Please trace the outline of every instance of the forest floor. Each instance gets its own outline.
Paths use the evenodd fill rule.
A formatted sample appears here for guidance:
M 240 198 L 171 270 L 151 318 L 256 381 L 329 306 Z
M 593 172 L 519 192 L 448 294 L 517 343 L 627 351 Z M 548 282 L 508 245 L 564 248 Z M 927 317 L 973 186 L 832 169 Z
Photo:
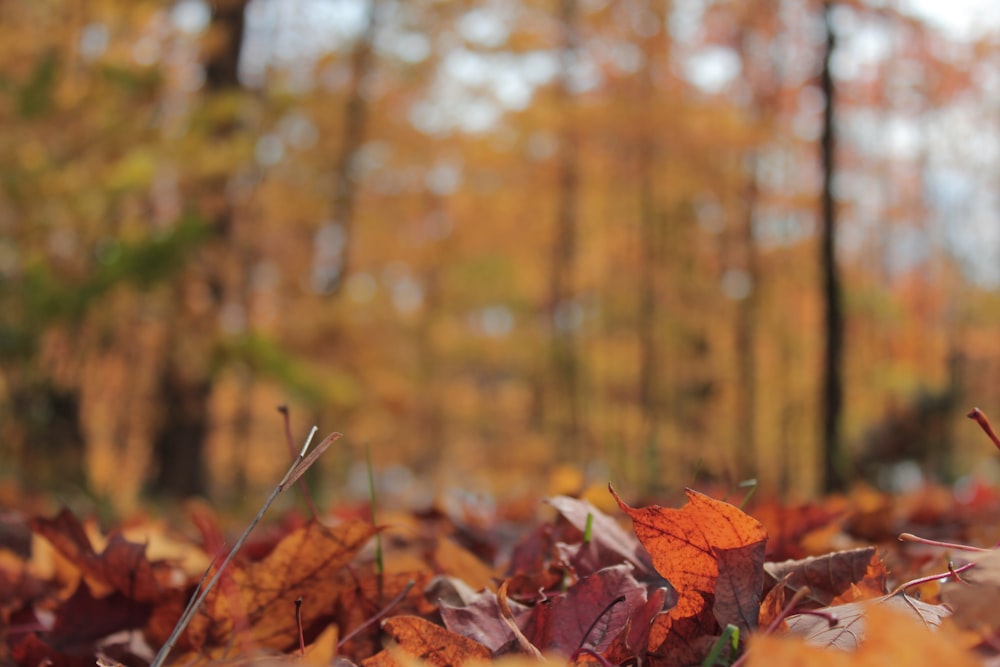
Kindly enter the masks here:
M 585 498 L 566 495 L 493 505 L 472 500 L 411 511 L 379 509 L 376 502 L 318 511 L 309 503 L 250 524 L 238 538 L 207 502 L 188 502 L 182 518 L 135 517 L 106 528 L 67 509 L 46 516 L 8 500 L 0 515 L 0 665 L 69 667 L 111 665 L 298 663 L 371 667 L 426 664 L 442 667 L 478 662 L 626 665 L 883 665 L 888 659 L 910 665 L 1000 665 L 1000 551 L 1000 489 L 977 483 L 961 491 L 928 485 L 905 495 L 889 495 L 865 486 L 797 505 L 757 497 L 721 498 L 719 492 L 687 490 L 656 505 L 630 506 L 628 489 L 589 490 Z M 300 477 L 322 452 L 323 444 L 298 459 L 272 494 L 301 493 Z

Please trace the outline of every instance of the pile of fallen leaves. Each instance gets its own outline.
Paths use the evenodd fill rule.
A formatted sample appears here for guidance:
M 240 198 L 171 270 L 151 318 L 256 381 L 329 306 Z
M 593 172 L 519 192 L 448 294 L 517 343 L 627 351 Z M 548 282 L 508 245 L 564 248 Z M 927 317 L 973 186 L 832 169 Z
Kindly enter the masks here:
M 997 543 L 1000 495 L 980 486 L 959 499 L 945 488 L 929 487 L 916 494 L 894 497 L 859 488 L 849 495 L 795 507 L 764 501 L 747 510 L 689 489 L 678 507 L 630 507 L 611 489 L 604 511 L 588 501 L 563 495 L 510 514 L 435 510 L 384 517 L 378 528 L 359 511 L 322 519 L 288 516 L 245 545 L 206 596 L 168 658 L 171 664 L 292 660 L 315 665 L 337 663 L 370 667 L 422 663 L 444 666 L 516 656 L 522 660 L 609 665 L 858 665 L 883 663 L 970 665 L 997 661 L 1000 654 L 1000 559 L 994 551 L 964 545 Z M 106 534 L 65 510 L 53 518 L 27 518 L 9 509 L 0 515 L 0 664 L 64 667 L 101 664 L 148 665 L 167 640 L 191 598 L 219 568 L 226 549 L 218 519 L 205 505 L 190 505 L 188 517 L 200 536 L 186 541 L 149 519 Z

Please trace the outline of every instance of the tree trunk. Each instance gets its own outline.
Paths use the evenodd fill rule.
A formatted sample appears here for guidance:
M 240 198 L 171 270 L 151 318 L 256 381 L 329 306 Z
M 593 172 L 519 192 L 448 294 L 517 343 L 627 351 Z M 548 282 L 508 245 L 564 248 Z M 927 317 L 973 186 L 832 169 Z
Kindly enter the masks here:
M 159 466 L 153 490 L 177 498 L 204 494 L 206 490 L 206 480 L 203 456 L 204 444 L 208 429 L 208 403 L 212 390 L 212 381 L 207 378 L 194 379 L 183 376 L 174 365 L 169 365 L 161 379 L 161 399 L 166 407 L 166 417 L 153 443 L 154 455 Z
M 757 467 L 756 413 L 757 409 L 756 344 L 758 305 L 758 294 L 760 275 L 756 243 L 754 237 L 754 222 L 759 191 L 757 177 L 756 154 L 747 155 L 747 179 L 741 235 L 743 258 L 743 267 L 750 286 L 749 292 L 737 303 L 735 343 L 737 359 L 737 399 L 736 414 L 741 436 L 737 444 L 737 476 L 742 480 L 755 476 Z
M 188 337 L 202 337 L 194 348 L 201 350 L 210 346 L 215 329 L 216 312 L 193 314 L 185 313 L 184 285 L 180 283 L 174 293 L 175 318 L 170 324 L 166 343 L 168 351 L 160 382 L 163 417 L 161 425 L 153 440 L 157 471 L 153 484 L 154 491 L 168 496 L 181 497 L 204 494 L 207 489 L 204 463 L 204 447 L 209 428 L 209 403 L 215 381 L 204 364 L 194 372 L 181 356 L 180 350 L 191 349 L 191 345 L 180 345 L 181 340 Z M 221 39 L 206 57 L 206 96 L 240 88 L 238 69 L 244 33 L 244 13 L 248 0 L 220 0 L 214 3 L 211 30 Z M 215 235 L 211 245 L 203 250 L 208 256 L 197 263 L 198 279 L 206 282 L 217 306 L 223 291 L 217 248 L 227 248 L 233 234 L 233 208 L 227 197 L 211 213 Z M 206 196 L 215 198 L 225 183 L 206 186 Z M 219 129 L 220 134 L 232 133 L 238 129 L 234 123 Z
M 556 231 L 551 255 L 548 313 L 551 336 L 551 362 L 555 388 L 553 405 L 559 406 L 554 411 L 559 458 L 564 461 L 579 455 L 580 418 L 579 397 L 579 361 L 577 351 L 577 319 L 574 289 L 577 242 L 579 173 L 576 129 L 573 114 L 572 70 L 576 59 L 578 10 L 576 0 L 560 0 L 559 19 L 563 33 L 562 60 L 558 92 L 560 99 L 563 123 L 559 145 L 558 164 Z
M 11 382 L 8 403 L 13 428 L 5 429 L 5 436 L 18 452 L 19 463 L 15 468 L 29 473 L 27 479 L 38 490 L 64 489 L 81 490 L 86 487 L 85 462 L 85 443 L 81 423 L 79 392 L 74 388 L 57 387 L 49 379 L 41 379 L 30 373 L 26 379 L 21 373 L 13 373 L 23 381 Z
M 354 226 L 356 191 L 356 158 L 364 142 L 368 122 L 367 91 L 366 86 L 374 64 L 374 42 L 378 25 L 379 0 L 368 0 L 367 21 L 363 32 L 356 40 L 351 57 L 351 78 L 345 106 L 342 138 L 334 170 L 333 198 L 331 215 L 333 224 L 339 226 L 342 237 L 339 255 L 318 254 L 315 260 L 315 277 L 319 282 L 317 286 L 321 291 L 329 295 L 335 295 L 339 293 L 351 268 L 355 233 Z
M 833 191 L 836 141 L 835 118 L 835 87 L 832 76 L 831 63 L 836 44 L 832 18 L 833 2 L 828 1 L 823 4 L 826 38 L 820 80 L 820 85 L 825 101 L 820 147 L 822 179 L 820 259 L 822 275 L 824 310 L 823 330 L 825 343 L 823 358 L 822 398 L 821 399 L 823 488 L 828 492 L 842 490 L 845 484 L 841 446 L 840 422 L 843 402 L 842 364 L 844 333 L 841 284 L 836 259 L 836 212 Z
M 652 136 L 647 130 L 639 137 L 637 153 L 639 212 L 639 296 L 637 316 L 637 332 L 639 347 L 638 401 L 643 424 L 642 445 L 645 450 L 643 461 L 648 468 L 644 481 L 644 491 L 654 494 L 662 491 L 660 440 L 660 427 L 662 398 L 659 379 L 661 372 L 656 332 L 657 309 L 657 267 L 660 262 L 660 227 L 653 186 L 653 171 L 654 153 Z M 648 105 L 651 88 L 647 77 L 643 77 L 643 95 Z

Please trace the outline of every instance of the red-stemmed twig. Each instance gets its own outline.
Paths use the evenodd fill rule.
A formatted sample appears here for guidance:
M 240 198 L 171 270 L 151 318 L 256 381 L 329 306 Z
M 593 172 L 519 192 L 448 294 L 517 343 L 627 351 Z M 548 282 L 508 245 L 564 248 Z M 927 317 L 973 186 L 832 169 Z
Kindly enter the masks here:
M 920 537 L 910 533 L 901 533 L 898 537 L 899 541 L 919 543 L 925 545 L 965 551 L 979 552 L 990 551 L 988 549 L 957 543 L 944 542 Z
M 785 619 L 794 613 L 799 603 L 811 592 L 808 586 L 802 586 L 794 592 L 792 597 L 778 615 L 772 621 L 765 630 L 763 634 L 769 635 L 774 633 Z M 785 577 L 785 580 L 790 579 L 790 574 Z
M 974 407 L 967 415 L 967 417 L 975 421 L 991 440 L 996 447 L 1000 450 L 1000 439 L 994 430 L 985 414 L 977 407 Z
M 911 580 L 902 584 L 892 591 L 888 597 L 901 593 L 909 588 L 945 578 L 952 577 L 958 578 L 958 574 L 975 566 L 976 563 L 971 562 L 957 568 L 955 568 L 949 563 L 949 572 L 928 575 Z

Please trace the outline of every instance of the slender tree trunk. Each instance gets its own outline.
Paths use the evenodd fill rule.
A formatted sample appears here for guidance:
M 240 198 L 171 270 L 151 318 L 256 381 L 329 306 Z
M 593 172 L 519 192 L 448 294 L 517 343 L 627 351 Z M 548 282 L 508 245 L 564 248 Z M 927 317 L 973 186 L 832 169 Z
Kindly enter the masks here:
M 367 85 L 374 65 L 374 41 L 378 26 L 379 0 L 368 0 L 368 10 L 364 32 L 356 39 L 351 56 L 351 78 L 344 111 L 343 132 L 334 170 L 334 186 L 331 216 L 333 223 L 340 226 L 343 241 L 339 257 L 317 257 L 317 268 L 325 283 L 322 287 L 327 295 L 338 295 L 352 266 L 355 231 L 354 227 L 356 192 L 356 158 L 363 144 L 368 123 Z
M 823 4 L 826 39 L 820 79 L 820 85 L 825 101 L 820 147 L 822 178 L 820 260 L 822 275 L 824 309 L 824 340 L 822 394 L 821 398 L 823 487 L 828 492 L 844 489 L 843 465 L 840 426 L 843 398 L 842 359 L 843 355 L 844 325 L 842 306 L 842 292 L 836 258 L 836 212 L 833 191 L 835 168 L 836 135 L 835 126 L 835 89 L 831 69 L 831 62 L 836 42 L 832 18 L 833 2 L 828 1 Z
M 658 380 L 661 369 L 656 335 L 657 303 L 657 266 L 660 259 L 658 250 L 660 243 L 659 224 L 653 190 L 652 175 L 654 157 L 651 136 L 645 132 L 639 139 L 638 152 L 639 218 L 639 297 L 637 317 L 637 332 L 639 343 L 638 401 L 643 423 L 642 442 L 645 452 L 643 457 L 648 473 L 643 481 L 649 494 L 661 491 L 660 450 L 661 392 Z
M 87 487 L 85 460 L 86 445 L 81 423 L 80 394 L 75 388 L 59 387 L 47 378 L 39 378 L 32 369 L 22 373 L 16 371 L 3 378 L 9 382 L 6 408 L 9 412 L 11 422 L 3 431 L 5 445 L 16 451 L 19 456 L 14 469 L 26 473 L 25 481 L 36 490 L 50 490 L 55 488 L 78 491 Z
M 161 379 L 160 396 L 166 407 L 166 418 L 153 443 L 154 455 L 159 465 L 156 482 L 156 490 L 176 498 L 204 494 L 206 489 L 206 478 L 203 457 L 204 444 L 208 429 L 208 402 L 213 388 L 210 379 L 186 377 L 175 365 L 169 365 Z
M 184 314 L 185 302 L 182 285 L 175 293 L 174 304 L 177 314 L 166 337 L 168 352 L 160 384 L 164 415 L 159 430 L 153 437 L 157 471 L 153 484 L 155 492 L 178 497 L 204 494 L 207 490 L 205 470 L 204 447 L 209 428 L 209 403 L 214 383 L 209 370 L 203 366 L 195 373 L 181 356 L 190 350 L 190 345 L 181 345 L 182 341 L 191 337 L 202 337 L 195 347 L 201 350 L 208 346 L 215 329 L 215 313 Z M 248 0 L 219 0 L 213 4 L 212 30 L 222 37 L 216 48 L 207 55 L 205 64 L 206 78 L 205 93 L 209 95 L 240 88 L 238 69 L 244 33 L 244 13 Z M 213 208 L 212 221 L 215 235 L 211 247 L 203 249 L 210 256 L 197 264 L 198 278 L 208 283 L 208 290 L 218 302 L 224 291 L 216 248 L 228 246 L 233 237 L 233 209 L 228 197 Z M 236 124 L 231 124 L 218 131 L 223 134 L 237 131 Z M 207 196 L 216 197 L 217 192 L 209 192 Z M 209 191 L 225 185 L 216 184 Z
M 551 333 L 551 359 L 557 402 L 556 419 L 559 457 L 562 461 L 572 459 L 580 442 L 579 369 L 576 314 L 573 305 L 577 246 L 579 172 L 577 142 L 578 138 L 573 115 L 572 75 L 576 59 L 578 36 L 578 9 L 576 0 L 561 0 L 559 16 L 564 37 L 559 92 L 564 122 L 561 135 L 558 159 L 558 197 L 555 238 L 552 249 L 548 311 Z
M 758 294 L 760 275 L 756 243 L 754 237 L 754 220 L 759 192 L 757 178 L 756 154 L 752 154 L 747 157 L 747 180 L 744 207 L 744 217 L 741 232 L 741 242 L 744 258 L 743 267 L 750 285 L 749 293 L 737 303 L 735 343 L 737 358 L 737 423 L 740 429 L 740 436 L 737 446 L 737 474 L 742 480 L 756 475 L 757 463 L 756 417 L 757 405 L 756 340 L 758 312 Z

